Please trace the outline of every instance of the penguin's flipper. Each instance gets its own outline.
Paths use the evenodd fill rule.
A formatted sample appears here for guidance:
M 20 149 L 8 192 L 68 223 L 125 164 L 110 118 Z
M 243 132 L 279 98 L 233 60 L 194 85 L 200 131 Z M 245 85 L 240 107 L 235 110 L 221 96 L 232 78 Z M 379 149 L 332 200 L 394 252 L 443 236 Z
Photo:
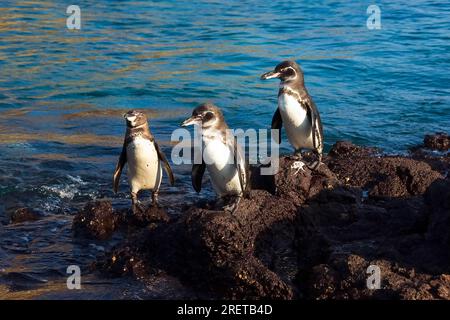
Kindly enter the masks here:
M 246 177 L 246 171 L 245 158 L 242 154 L 239 146 L 236 137 L 234 137 L 233 152 L 234 160 L 238 173 L 239 180 L 242 192 L 242 194 L 244 194 L 246 190 L 246 185 L 245 181 Z
M 193 164 L 192 169 L 191 177 L 194 190 L 198 193 L 201 191 L 202 185 L 202 180 L 206 167 L 206 165 L 202 158 L 202 163 L 200 164 Z
M 307 117 L 309 118 L 312 128 L 312 136 L 314 149 L 320 154 L 322 153 L 323 145 L 323 130 L 321 120 L 316 106 L 313 101 L 312 101 L 308 99 L 310 101 L 307 101 L 305 105 L 307 108 Z
M 273 116 L 271 125 L 271 129 L 278 129 L 278 133 L 275 140 L 279 145 L 281 142 L 281 134 L 282 122 L 282 118 L 278 107 Z
M 316 125 L 314 127 L 314 132 L 316 136 L 317 145 L 315 145 L 316 150 L 320 157 L 321 160 L 323 149 L 323 129 L 319 113 L 317 112 L 315 117 L 315 121 Z
M 119 184 L 120 178 L 123 168 L 127 161 L 127 157 L 125 145 L 124 145 L 121 152 L 118 162 L 116 166 L 115 171 L 113 177 L 113 189 L 115 193 L 117 193 Z
M 158 155 L 159 160 L 162 162 L 166 172 L 169 178 L 170 183 L 173 187 L 174 183 L 174 176 L 171 168 L 167 159 L 165 155 L 161 150 L 159 146 L 155 140 L 153 142 Z

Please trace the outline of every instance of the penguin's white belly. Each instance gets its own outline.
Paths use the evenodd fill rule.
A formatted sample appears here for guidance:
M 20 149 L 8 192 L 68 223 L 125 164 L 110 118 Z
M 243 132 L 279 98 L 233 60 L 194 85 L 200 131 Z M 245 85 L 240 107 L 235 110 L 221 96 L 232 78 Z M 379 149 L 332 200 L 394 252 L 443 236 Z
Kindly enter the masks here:
M 233 155 L 229 147 L 218 140 L 213 140 L 209 141 L 205 141 L 204 158 L 205 163 L 210 176 L 211 182 L 216 193 L 221 197 L 227 195 L 238 195 L 242 192 L 238 172 L 234 163 Z
M 279 95 L 278 105 L 288 139 L 291 144 L 295 149 L 304 148 L 313 149 L 312 128 L 310 121 L 307 116 L 307 112 L 292 95 L 285 94 Z
M 162 177 L 162 170 L 158 156 L 153 142 L 144 138 L 138 137 L 128 144 L 127 149 L 128 173 L 128 178 L 131 189 L 131 191 L 135 193 L 141 190 L 151 189 L 150 190 L 158 189 L 160 185 Z

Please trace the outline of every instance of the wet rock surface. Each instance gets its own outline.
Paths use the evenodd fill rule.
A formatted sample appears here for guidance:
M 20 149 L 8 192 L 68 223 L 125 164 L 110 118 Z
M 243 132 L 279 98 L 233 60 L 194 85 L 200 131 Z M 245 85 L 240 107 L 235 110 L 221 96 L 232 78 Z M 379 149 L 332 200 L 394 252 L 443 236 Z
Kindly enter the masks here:
M 150 225 L 154 227 L 157 223 L 162 222 L 166 223 L 170 221 L 170 217 L 164 209 L 160 207 L 152 206 L 147 207 L 141 206 L 137 208 L 134 213 L 131 209 L 114 209 L 109 201 L 96 201 L 87 203 L 83 209 L 77 213 L 74 219 L 72 228 L 75 235 L 100 240 L 106 240 L 110 238 L 117 229 L 124 228 L 133 228 L 145 227 Z
M 434 150 L 445 151 L 450 149 L 450 137 L 448 134 L 444 133 L 436 133 L 438 134 L 430 135 L 426 135 L 424 139 L 424 146 L 427 148 Z
M 116 229 L 118 224 L 119 216 L 114 213 L 111 203 L 106 201 L 100 201 L 94 202 L 87 203 L 83 209 L 75 216 L 72 227 L 74 234 L 78 236 L 82 235 L 89 238 L 104 240 L 110 237 Z
M 273 177 L 258 176 L 259 168 L 252 168 L 252 190 L 242 201 L 234 214 L 197 207 L 184 208 L 180 213 L 169 217 L 159 210 L 131 217 L 113 210 L 109 204 L 92 205 L 81 212 L 79 217 L 89 217 L 80 223 L 93 222 L 93 227 L 86 227 L 95 237 L 110 234 L 120 226 L 128 226 L 126 241 L 107 254 L 106 258 L 96 263 L 97 269 L 111 276 L 131 276 L 142 279 L 150 279 L 156 275 L 165 274 L 178 279 L 196 293 L 196 297 L 239 299 L 450 299 L 450 180 L 447 175 L 449 164 L 447 156 L 382 156 L 377 149 L 360 147 L 347 142 L 337 142 L 316 172 L 298 165 L 294 159 L 285 156 L 280 159 L 280 171 Z M 381 272 L 380 290 L 368 289 L 368 266 L 376 266 Z M 111 214 L 120 218 L 110 218 Z
M 375 197 L 405 197 L 423 194 L 433 181 L 441 177 L 441 173 L 433 169 L 428 163 L 418 160 L 403 157 L 393 156 L 380 157 L 376 155 L 368 156 L 364 149 L 359 147 L 360 151 L 354 151 L 354 156 L 349 156 L 344 152 L 349 149 L 354 150 L 356 146 L 343 145 L 338 143 L 333 147 L 327 160 L 328 166 L 338 177 L 345 184 L 359 187 L 369 192 L 370 196 Z
M 29 221 L 35 221 L 40 219 L 42 215 L 38 212 L 32 209 L 28 208 L 19 208 L 12 213 L 10 217 L 10 221 L 8 221 L 12 224 L 21 223 Z

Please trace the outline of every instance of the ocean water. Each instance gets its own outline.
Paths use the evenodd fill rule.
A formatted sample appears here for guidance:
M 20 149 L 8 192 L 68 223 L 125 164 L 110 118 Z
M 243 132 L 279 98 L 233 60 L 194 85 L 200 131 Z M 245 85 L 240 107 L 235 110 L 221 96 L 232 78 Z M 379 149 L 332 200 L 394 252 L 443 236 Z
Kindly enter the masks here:
M 424 133 L 449 130 L 450 122 L 450 2 L 425 0 L 403 1 L 375 1 L 381 10 L 381 30 L 369 30 L 366 25 L 368 7 L 373 1 L 185 1 L 75 1 L 81 8 L 81 30 L 67 30 L 66 23 L 68 1 L 15 1 L 1 0 L 0 5 L 0 221 L 17 207 L 28 206 L 52 216 L 71 214 L 87 201 L 94 199 L 112 199 L 115 204 L 128 205 L 127 184 L 124 175 L 119 195 L 114 195 L 111 189 L 112 175 L 121 147 L 125 128 L 122 113 L 131 108 L 144 109 L 150 116 L 151 130 L 168 156 L 171 150 L 170 135 L 198 104 L 209 100 L 222 108 L 229 126 L 233 128 L 268 129 L 277 101 L 278 81 L 260 81 L 259 76 L 284 59 L 295 59 L 303 68 L 307 87 L 321 113 L 327 150 L 337 140 L 350 140 L 358 144 L 380 146 L 388 153 L 401 153 L 422 140 Z M 171 187 L 164 180 L 160 197 L 163 204 L 174 206 L 198 199 L 191 186 L 189 166 L 174 166 L 177 186 Z M 282 152 L 291 153 L 291 147 L 284 141 Z M 206 187 L 202 197 L 212 197 L 211 189 Z

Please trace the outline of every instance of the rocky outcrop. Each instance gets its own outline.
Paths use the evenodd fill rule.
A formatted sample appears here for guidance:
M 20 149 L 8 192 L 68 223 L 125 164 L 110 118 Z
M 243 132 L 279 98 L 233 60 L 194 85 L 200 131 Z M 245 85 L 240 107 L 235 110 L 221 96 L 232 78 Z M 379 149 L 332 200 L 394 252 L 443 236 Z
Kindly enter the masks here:
M 34 221 L 38 220 L 42 217 L 40 213 L 32 209 L 28 208 L 19 208 L 14 211 L 11 215 L 9 221 L 9 223 L 13 224 L 26 222 L 29 221 Z
M 450 137 L 448 134 L 444 133 L 438 133 L 436 134 L 430 135 L 426 135 L 424 139 L 424 147 L 433 150 L 446 151 L 450 149 Z
M 420 156 L 382 156 L 377 149 L 359 147 L 348 142 L 338 142 L 333 147 L 321 166 L 315 171 L 297 165 L 293 159 L 286 157 L 280 159 L 280 171 L 273 177 L 260 176 L 258 168 L 252 168 L 252 191 L 242 201 L 234 214 L 197 207 L 188 208 L 178 215 L 172 215 L 170 220 L 163 215 L 156 219 L 129 218 L 126 214 L 114 212 L 110 206 L 105 204 L 89 213 L 96 205 L 87 206 L 75 220 L 75 224 L 94 224 L 95 228 L 88 227 L 91 235 L 103 237 L 117 229 L 118 222 L 96 223 L 108 216 L 121 216 L 119 225 L 126 226 L 139 219 L 126 242 L 110 253 L 106 259 L 97 263 L 99 269 L 114 275 L 131 274 L 140 278 L 151 278 L 155 273 L 166 272 L 210 298 L 253 299 L 267 298 L 276 299 L 450 299 L 450 182 L 448 176 L 448 155 L 424 158 Z M 368 289 L 368 266 L 376 266 L 381 272 L 380 290 Z M 105 226 L 105 232 L 91 231 L 101 225 Z M 81 219 L 91 215 L 96 218 Z

